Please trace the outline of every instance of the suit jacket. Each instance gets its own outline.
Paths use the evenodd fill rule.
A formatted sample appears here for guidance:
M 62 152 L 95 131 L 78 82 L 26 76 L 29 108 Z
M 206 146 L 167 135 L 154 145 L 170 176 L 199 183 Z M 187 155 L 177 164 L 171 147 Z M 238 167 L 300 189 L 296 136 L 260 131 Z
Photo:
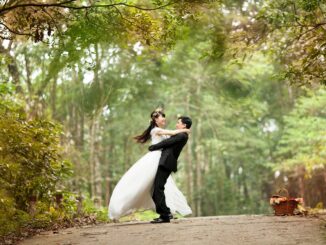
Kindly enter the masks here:
M 176 172 L 177 170 L 177 160 L 180 154 L 180 153 L 184 146 L 187 142 L 188 138 L 188 134 L 186 133 L 180 133 L 178 134 L 173 136 L 156 144 L 150 146 L 149 149 L 151 151 L 162 149 L 161 159 L 160 157 L 159 165 L 164 167 L 169 170 Z

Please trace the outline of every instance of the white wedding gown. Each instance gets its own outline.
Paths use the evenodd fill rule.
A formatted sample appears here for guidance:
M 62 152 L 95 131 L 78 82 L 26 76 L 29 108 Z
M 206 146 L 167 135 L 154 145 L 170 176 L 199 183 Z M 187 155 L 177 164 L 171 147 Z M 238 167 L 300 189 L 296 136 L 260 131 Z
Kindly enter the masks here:
M 152 199 L 153 185 L 159 162 L 161 155 L 161 150 L 149 152 L 141 158 L 125 173 L 117 184 L 112 194 L 109 205 L 109 218 L 117 220 L 121 217 L 129 214 L 139 209 L 150 209 L 155 210 L 155 205 Z M 177 212 L 184 216 L 192 213 L 191 209 L 189 206 L 185 197 L 177 187 L 171 175 L 170 175 L 165 186 L 166 204 L 174 215 Z M 156 134 L 161 128 L 156 127 L 152 129 L 151 134 L 152 144 L 158 143 L 168 137 L 166 136 L 159 136 Z

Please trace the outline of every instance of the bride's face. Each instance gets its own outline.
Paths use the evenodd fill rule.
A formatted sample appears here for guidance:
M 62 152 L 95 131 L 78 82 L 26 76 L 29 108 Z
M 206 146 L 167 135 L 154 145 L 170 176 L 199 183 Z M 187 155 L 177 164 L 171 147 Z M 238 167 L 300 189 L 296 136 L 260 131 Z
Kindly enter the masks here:
M 164 128 L 166 124 L 166 120 L 165 117 L 164 117 L 161 115 L 159 115 L 156 119 L 155 117 L 155 121 L 158 126 L 159 127 Z

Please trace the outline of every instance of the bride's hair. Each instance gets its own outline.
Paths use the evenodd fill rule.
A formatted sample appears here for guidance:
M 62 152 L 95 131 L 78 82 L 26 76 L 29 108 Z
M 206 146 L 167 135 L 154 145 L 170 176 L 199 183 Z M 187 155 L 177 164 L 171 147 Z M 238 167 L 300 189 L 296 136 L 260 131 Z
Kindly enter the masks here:
M 150 133 L 153 128 L 158 126 L 155 121 L 155 118 L 158 118 L 161 114 L 164 118 L 166 116 L 162 110 L 156 110 L 152 112 L 150 116 L 151 117 L 150 122 L 150 124 L 146 130 L 140 135 L 134 137 L 134 138 L 137 142 L 138 143 L 142 143 L 142 144 L 147 142 L 151 137 Z

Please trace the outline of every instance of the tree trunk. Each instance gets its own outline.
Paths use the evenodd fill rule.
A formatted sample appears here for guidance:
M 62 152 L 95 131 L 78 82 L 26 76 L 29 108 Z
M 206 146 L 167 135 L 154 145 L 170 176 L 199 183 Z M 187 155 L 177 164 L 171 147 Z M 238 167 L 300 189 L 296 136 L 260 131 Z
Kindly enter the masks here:
M 90 130 L 91 134 L 90 143 L 90 161 L 91 179 L 90 184 L 91 182 L 91 189 L 92 197 L 95 203 L 99 208 L 102 204 L 102 180 L 101 171 L 100 167 L 101 167 L 99 155 L 100 151 L 100 144 L 98 135 L 99 129 L 99 117 L 101 116 L 97 116 L 91 121 Z
M 202 146 L 199 144 L 198 144 L 201 138 L 201 122 L 199 119 L 197 125 L 197 131 L 196 129 L 197 135 L 197 144 L 195 150 L 196 158 L 195 156 L 196 162 L 196 205 L 195 203 L 196 209 L 196 214 L 197 216 L 201 216 L 202 211 L 201 208 L 201 198 L 202 200 L 201 194 L 202 180 L 202 176 L 201 174 L 202 168 L 201 166 L 203 165 L 202 160 L 203 162 Z
M 13 41 L 11 40 L 9 44 L 7 49 L 5 49 L 2 45 L 2 43 L 0 43 L 0 52 L 8 57 L 10 62 L 8 62 L 8 65 L 7 65 L 9 73 L 10 74 L 12 78 L 12 82 L 16 87 L 16 92 L 19 94 L 23 94 L 23 91 L 20 82 L 20 76 L 19 71 L 15 57 L 10 54 L 12 43 L 13 45 Z
M 99 155 L 101 150 L 100 149 L 100 142 L 98 138 L 99 126 L 99 120 L 97 120 L 96 126 L 96 130 L 94 150 L 94 170 L 95 190 L 95 194 L 97 201 L 98 207 L 101 207 L 102 205 L 102 192 L 103 194 L 102 187 L 102 183 L 101 166 L 100 157 Z
M 92 199 L 95 195 L 95 187 L 94 162 L 95 148 L 94 150 L 95 140 L 95 122 L 94 124 L 95 119 L 92 119 L 90 123 L 89 131 L 90 137 L 89 149 L 90 149 L 89 163 L 90 171 L 90 179 L 91 195 Z
M 77 115 L 79 120 L 78 123 L 78 137 L 76 141 L 77 148 L 82 152 L 84 149 L 84 131 L 85 117 L 84 113 L 83 106 L 82 104 L 78 104 L 78 108 Z M 84 96 L 84 92 L 83 75 L 81 72 L 81 69 L 78 69 L 77 77 L 78 87 L 80 88 L 81 92 L 81 96 Z M 80 65 L 79 63 L 78 65 Z
M 93 179 L 92 190 L 92 194 L 94 198 L 95 203 L 99 208 L 102 204 L 102 178 L 101 174 L 100 151 L 101 146 L 99 137 L 100 127 L 101 109 L 101 105 L 95 105 L 92 123 L 92 129 L 91 159 L 90 157 L 93 174 L 92 175 Z M 99 76 L 99 66 L 100 68 L 99 55 L 98 44 L 95 44 L 96 65 L 94 71 L 94 82 L 100 85 L 101 90 L 103 88 L 102 83 Z
M 31 79 L 31 75 L 30 62 L 28 55 L 25 53 L 24 54 L 25 65 L 26 77 L 26 81 L 28 93 L 29 97 L 28 95 L 28 102 L 31 98 L 32 100 L 33 91 Z
M 109 176 L 107 176 L 106 179 L 106 186 L 105 201 L 105 206 L 108 206 L 110 199 L 111 191 L 110 187 L 111 181 Z
M 188 142 L 186 146 L 186 154 L 185 156 L 186 164 L 185 168 L 186 172 L 186 182 L 187 194 L 190 206 L 193 206 L 193 187 L 192 182 L 193 184 L 192 169 L 192 150 L 191 152 L 192 144 L 192 136 L 190 136 Z M 188 93 L 187 98 L 187 106 L 186 110 L 188 115 L 189 115 L 190 109 L 189 105 L 190 103 L 190 93 Z
M 202 164 L 203 159 L 202 154 L 202 147 L 200 143 L 201 142 L 202 132 L 201 120 L 197 120 L 194 122 L 196 122 L 194 126 L 196 128 L 195 133 L 196 133 L 195 148 L 195 196 L 196 194 L 195 201 L 195 206 L 196 216 L 201 216 L 202 211 L 201 206 L 201 197 L 202 177 L 201 173 L 203 162 Z M 196 86 L 195 99 L 194 97 L 195 101 L 199 106 L 201 102 L 200 100 L 201 96 L 200 97 L 201 91 L 201 80 L 202 79 L 198 78 Z M 199 118 L 203 118 L 201 117 L 201 113 L 199 110 L 198 117 Z

